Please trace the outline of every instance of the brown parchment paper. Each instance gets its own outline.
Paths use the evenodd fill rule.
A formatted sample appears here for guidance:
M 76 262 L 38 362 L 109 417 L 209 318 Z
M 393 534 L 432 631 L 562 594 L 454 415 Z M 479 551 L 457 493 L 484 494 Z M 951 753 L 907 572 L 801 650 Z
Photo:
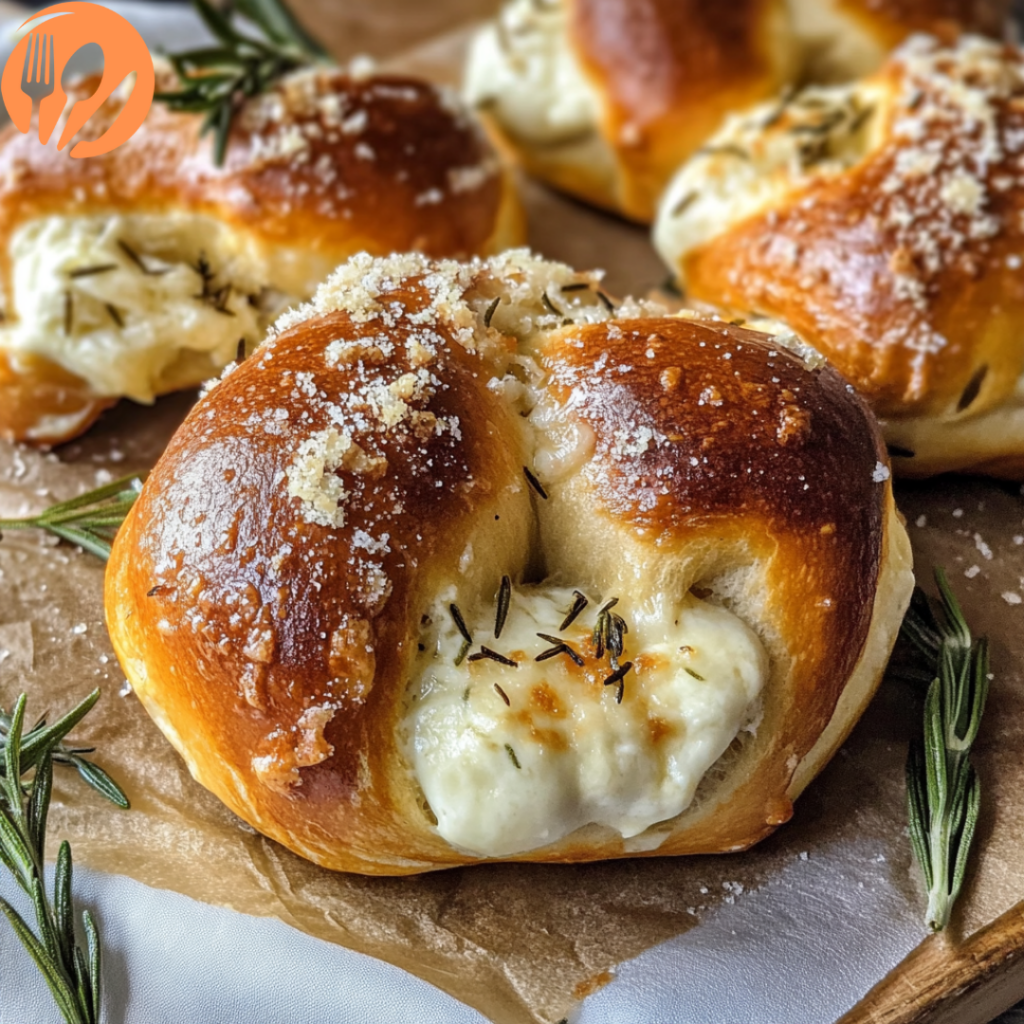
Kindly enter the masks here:
M 742 901 L 806 854 L 840 874 L 853 866 L 844 852 L 869 840 L 892 884 L 905 896 L 907 916 L 923 916 L 924 904 L 905 833 L 903 767 L 908 737 L 920 726 L 920 698 L 900 682 L 888 681 L 839 755 L 798 803 L 795 820 L 751 852 L 731 856 L 626 861 L 584 866 L 488 866 L 402 879 L 372 879 L 328 873 L 292 855 L 245 826 L 195 782 L 124 684 L 102 623 L 102 566 L 96 559 L 32 535 L 11 533 L 0 542 L 0 702 L 8 706 L 21 689 L 30 692 L 30 714 L 62 711 L 98 685 L 104 696 L 77 734 L 98 746 L 97 758 L 124 786 L 134 803 L 131 812 L 117 812 L 63 771 L 58 776 L 51 825 L 53 835 L 70 839 L 78 862 L 250 914 L 274 916 L 310 934 L 388 960 L 434 983 L 501 1024 L 558 1021 L 583 996 L 611 980 L 618 964 L 718 913 L 741 913 Z M 898 499 L 909 521 L 920 579 L 928 581 L 932 564 L 946 565 L 972 626 L 992 637 L 993 689 L 975 760 L 985 786 L 984 813 L 970 883 L 951 933 L 952 949 L 1024 898 L 1024 606 L 1006 595 L 1024 596 L 1024 506 L 1018 486 L 944 478 L 898 488 Z M 28 512 L 117 476 L 152 465 L 195 396 L 181 394 L 147 409 L 122 403 L 84 439 L 49 455 L 0 443 L 0 516 Z M 547 255 L 607 270 L 610 291 L 646 293 L 666 276 L 642 231 L 527 183 L 525 190 L 533 246 Z M 864 977 L 864 994 L 882 979 Z

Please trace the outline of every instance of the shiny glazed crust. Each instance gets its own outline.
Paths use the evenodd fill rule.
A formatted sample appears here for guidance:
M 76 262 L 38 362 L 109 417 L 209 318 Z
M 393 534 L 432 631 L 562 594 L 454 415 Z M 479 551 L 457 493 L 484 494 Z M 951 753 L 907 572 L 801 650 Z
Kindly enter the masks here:
M 849 159 L 826 157 L 800 175 L 778 166 L 764 167 L 765 201 L 750 215 L 724 219 L 695 245 L 687 246 L 685 218 L 697 212 L 697 201 L 678 213 L 679 228 L 670 228 L 675 191 L 669 191 L 656 228 L 660 247 L 693 300 L 748 315 L 752 312 L 784 321 L 824 355 L 859 389 L 886 424 L 886 438 L 922 459 L 900 458 L 899 471 L 918 476 L 951 469 L 1013 465 L 1018 427 L 971 432 L 970 423 L 998 413 L 1016 421 L 1024 362 L 1024 185 L 1020 141 L 1024 127 L 1024 64 L 1019 50 L 972 39 L 949 51 L 925 43 L 904 47 L 876 76 L 853 88 L 843 101 L 865 112 L 859 129 L 866 141 L 854 144 Z M 731 142 L 761 148 L 805 114 L 785 113 L 769 127 L 746 136 L 739 128 Z M 696 196 L 704 184 L 729 175 L 724 162 L 681 171 Z
M 56 151 L 56 135 L 46 148 L 9 125 L 0 136 L 0 304 L 8 324 L 16 320 L 9 242 L 19 227 L 37 218 L 56 214 L 70 219 L 104 214 L 205 214 L 234 232 L 239 248 L 258 254 L 273 270 L 272 288 L 306 298 L 332 269 L 355 252 L 421 251 L 430 255 L 459 257 L 496 252 L 521 241 L 524 224 L 514 188 L 476 122 L 434 86 L 394 75 L 353 76 L 338 69 L 294 73 L 268 94 L 249 101 L 235 122 L 222 168 L 212 163 L 212 135 L 199 138 L 200 116 L 173 112 L 156 102 L 138 133 L 109 154 L 80 160 Z M 81 433 L 117 396 L 95 394 L 84 381 L 43 357 L 6 354 L 0 339 L 0 437 L 55 444 Z M 76 138 L 97 137 L 115 117 L 122 103 L 115 92 Z M 157 88 L 173 91 L 177 84 L 159 64 Z M 174 386 L 199 385 L 203 376 Z
M 489 601 L 502 572 L 519 581 L 543 562 L 545 572 L 606 593 L 628 577 L 681 594 L 696 586 L 727 605 L 759 634 L 771 663 L 757 736 L 729 751 L 707 776 L 689 810 L 628 843 L 610 829 L 590 826 L 515 860 L 573 862 L 624 856 L 726 851 L 751 845 L 790 817 L 793 799 L 838 745 L 877 686 L 912 587 L 909 546 L 894 508 L 883 447 L 871 414 L 831 368 L 813 369 L 763 335 L 720 324 L 654 317 L 556 328 L 526 344 L 481 323 L 497 286 L 472 282 L 482 300 L 471 308 L 421 272 L 384 280 L 387 312 L 368 319 L 364 307 L 320 311 L 272 338 L 196 406 L 151 474 L 115 545 L 106 580 L 107 625 L 134 691 L 200 781 L 261 832 L 326 867 L 373 874 L 404 874 L 481 861 L 443 840 L 426 815 L 399 734 L 422 613 L 447 578 L 458 572 L 464 588 Z M 530 462 L 516 412 L 492 385 L 512 363 L 527 348 L 545 372 L 541 389 L 595 435 L 587 462 L 542 502 L 532 499 L 521 468 Z M 343 523 L 311 522 L 285 486 L 303 444 L 330 426 L 332 395 L 368 396 L 348 417 L 352 459 L 338 473 L 346 498 Z M 667 442 L 639 452 L 616 443 L 617 431 L 640 420 L 651 424 Z M 416 394 L 407 382 L 424 369 L 436 384 Z M 463 570 L 458 559 L 468 539 L 482 556 Z M 348 344 L 342 359 L 325 360 L 325 349 L 342 339 Z M 383 388 L 406 399 L 380 412 Z M 425 322 L 433 335 L 431 355 L 420 347 Z
M 529 172 L 567 192 L 641 222 L 650 222 L 666 185 L 677 168 L 707 142 L 727 115 L 767 99 L 798 83 L 844 81 L 875 71 L 889 50 L 914 33 L 930 33 L 951 44 L 963 31 L 1005 37 L 1009 20 L 1009 0 L 742 0 L 721 4 L 687 0 L 561 0 L 566 10 L 565 44 L 592 90 L 598 112 L 590 138 L 571 137 L 562 142 L 544 142 L 516 131 L 498 107 L 483 103 L 484 118 L 512 149 Z M 515 64 L 515 35 L 502 30 L 503 43 Z

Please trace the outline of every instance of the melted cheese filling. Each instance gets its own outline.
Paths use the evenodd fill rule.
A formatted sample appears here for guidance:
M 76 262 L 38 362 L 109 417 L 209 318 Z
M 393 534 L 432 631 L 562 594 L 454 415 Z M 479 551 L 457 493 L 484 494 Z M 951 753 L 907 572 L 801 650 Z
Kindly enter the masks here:
M 681 271 L 685 256 L 745 220 L 770 209 L 784 207 L 791 196 L 815 178 L 839 174 L 860 161 L 879 144 L 884 119 L 875 115 L 882 101 L 875 84 L 807 88 L 789 102 L 777 99 L 728 118 L 718 133 L 675 174 L 659 204 L 652 240 L 661 256 L 671 266 Z
M 502 9 L 496 22 L 483 28 L 473 41 L 468 58 L 464 88 L 467 100 L 474 105 L 491 105 L 499 119 L 511 133 L 522 139 L 544 144 L 562 144 L 592 132 L 599 121 L 599 102 L 567 42 L 565 28 L 566 13 L 560 3 L 538 5 L 532 0 L 514 0 Z
M 464 641 L 448 607 L 457 597 L 454 586 L 432 606 L 423 633 L 404 724 L 408 756 L 441 836 L 454 846 L 481 856 L 508 856 L 548 845 L 590 823 L 606 826 L 629 838 L 687 809 L 702 778 L 744 727 L 752 730 L 768 668 L 766 651 L 751 630 L 731 612 L 688 595 L 683 601 L 615 606 L 629 625 L 618 666 L 632 665 L 622 678 L 621 703 L 617 701 L 618 683 L 604 683 L 615 672 L 608 651 L 598 660 L 592 637 L 600 605 L 594 598 L 565 632 L 558 629 L 574 599 L 571 588 L 545 586 L 514 588 L 504 629 L 496 639 L 493 608 L 465 620 L 474 642 L 458 665 Z M 585 663 L 580 667 L 565 652 L 538 662 L 535 657 L 554 646 L 536 634 L 547 633 L 565 640 Z M 483 646 L 517 663 L 514 667 L 486 658 L 472 658 Z
M 266 292 L 270 269 L 231 230 L 200 215 L 109 215 L 81 217 L 51 216 L 29 221 L 14 232 L 10 244 L 12 302 L 0 331 L 0 346 L 7 350 L 16 368 L 19 352 L 44 356 L 87 382 L 98 395 L 128 397 L 146 403 L 162 392 L 199 383 L 234 360 L 240 341 L 254 345 L 287 297 Z

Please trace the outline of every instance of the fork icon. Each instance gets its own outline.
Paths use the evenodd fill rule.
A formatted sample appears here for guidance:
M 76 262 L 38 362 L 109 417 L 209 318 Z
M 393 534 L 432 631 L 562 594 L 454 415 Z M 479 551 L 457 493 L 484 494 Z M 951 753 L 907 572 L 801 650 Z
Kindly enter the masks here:
M 35 32 L 30 35 L 26 54 L 21 86 L 21 91 L 35 101 L 41 101 L 52 94 L 55 88 L 54 57 L 54 37 L 40 32 Z

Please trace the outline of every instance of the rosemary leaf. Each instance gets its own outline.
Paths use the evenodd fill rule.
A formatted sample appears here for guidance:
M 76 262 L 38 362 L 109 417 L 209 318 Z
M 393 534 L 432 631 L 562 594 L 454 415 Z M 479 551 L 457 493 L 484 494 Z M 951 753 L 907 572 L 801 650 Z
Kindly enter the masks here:
M 0 539 L 3 530 L 40 529 L 78 546 L 104 560 L 109 558 L 113 536 L 134 504 L 146 474 L 132 474 L 72 499 L 55 504 L 37 515 L 19 519 L 0 519 Z
M 105 773 L 80 757 L 88 748 L 64 745 L 63 740 L 95 703 L 100 693 L 97 689 L 51 727 L 43 720 L 24 732 L 26 696 L 22 693 L 10 715 L 0 707 L 0 745 L 3 754 L 0 766 L 0 862 L 10 872 L 31 901 L 35 919 L 35 929 L 8 903 L 0 898 L 0 909 L 43 977 L 66 1024 L 99 1024 L 101 1003 L 100 944 L 97 928 L 87 910 L 82 915 L 88 950 L 77 945 L 72 896 L 72 859 L 69 843 L 63 841 L 58 854 L 52 903 L 47 896 L 44 877 L 46 823 L 50 802 L 54 763 L 74 764 L 87 782 L 120 806 L 128 806 L 122 791 Z
M 979 730 L 989 687 L 988 643 L 984 637 L 974 640 L 942 569 L 936 569 L 941 611 L 937 616 L 924 592 L 916 591 L 901 630 L 930 668 L 932 677 L 924 701 L 923 736 L 911 743 L 906 769 L 909 831 L 913 852 L 920 866 L 928 893 L 926 923 L 935 932 L 946 927 L 963 883 L 980 810 L 981 786 L 969 754 Z
M 199 134 L 214 133 L 213 156 L 216 166 L 223 166 L 234 119 L 245 100 L 266 92 L 283 76 L 298 68 L 328 60 L 328 54 L 299 24 L 281 0 L 235 0 L 234 4 L 222 11 L 206 0 L 193 0 L 193 6 L 221 45 L 182 51 L 168 56 L 180 83 L 178 91 L 156 93 L 154 99 L 177 111 L 204 115 Z M 234 20 L 240 13 L 260 35 L 255 36 L 239 29 Z

